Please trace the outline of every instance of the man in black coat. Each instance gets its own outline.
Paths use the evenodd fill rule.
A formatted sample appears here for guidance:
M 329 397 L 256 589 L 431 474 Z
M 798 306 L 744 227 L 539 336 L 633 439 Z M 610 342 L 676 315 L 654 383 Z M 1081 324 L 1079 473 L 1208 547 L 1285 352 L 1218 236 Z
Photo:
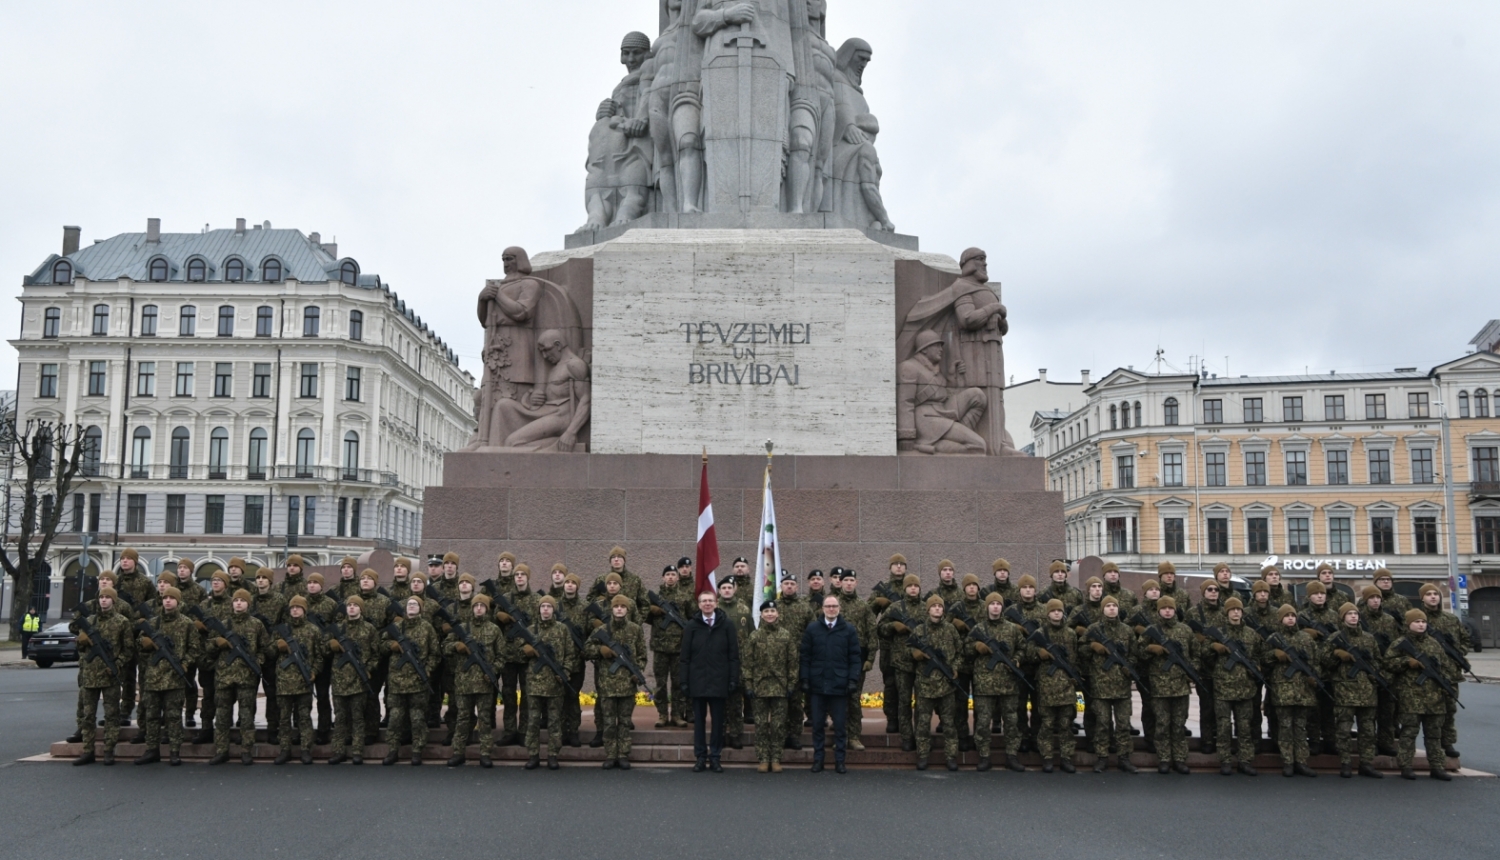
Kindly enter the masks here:
M 695 772 L 702 772 L 706 767 L 716 773 L 723 772 L 720 760 L 724 739 L 724 719 L 726 702 L 730 692 L 741 685 L 741 669 L 738 636 L 734 623 L 717 605 L 717 597 L 711 592 L 706 591 L 697 598 L 699 612 L 695 613 L 682 637 L 680 661 L 682 683 L 694 705 L 694 732 Z M 712 731 L 705 743 L 705 719 L 712 716 Z
M 830 595 L 823 599 L 820 616 L 809 624 L 803 633 L 800 651 L 801 668 L 799 676 L 803 688 L 809 695 L 813 734 L 814 759 L 811 772 L 820 772 L 824 769 L 825 715 L 831 716 L 834 728 L 835 772 L 845 773 L 849 697 L 859 689 L 862 661 L 861 647 L 857 632 L 849 623 L 840 617 L 841 604 L 836 596 Z

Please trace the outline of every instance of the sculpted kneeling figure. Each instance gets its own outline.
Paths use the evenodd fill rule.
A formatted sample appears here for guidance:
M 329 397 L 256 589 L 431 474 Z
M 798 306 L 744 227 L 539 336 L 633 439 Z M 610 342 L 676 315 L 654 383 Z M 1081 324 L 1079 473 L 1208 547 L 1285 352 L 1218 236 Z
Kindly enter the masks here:
M 900 364 L 898 371 L 898 388 L 902 409 L 913 415 L 916 434 L 914 449 L 920 453 L 960 453 L 985 454 L 987 447 L 985 440 L 976 430 L 987 408 L 985 393 L 975 386 L 952 391 L 943 369 L 944 344 L 936 332 L 925 330 L 915 336 L 915 355 Z M 961 386 L 964 382 L 966 369 L 963 361 L 956 361 L 953 368 Z
M 533 388 L 524 402 L 510 399 L 500 400 L 496 406 L 500 426 L 506 430 L 503 447 L 542 451 L 554 445 L 559 452 L 571 452 L 577 442 L 577 436 L 590 417 L 591 392 L 588 364 L 573 352 L 561 331 L 547 329 L 538 336 L 537 349 L 550 367 L 545 382 Z

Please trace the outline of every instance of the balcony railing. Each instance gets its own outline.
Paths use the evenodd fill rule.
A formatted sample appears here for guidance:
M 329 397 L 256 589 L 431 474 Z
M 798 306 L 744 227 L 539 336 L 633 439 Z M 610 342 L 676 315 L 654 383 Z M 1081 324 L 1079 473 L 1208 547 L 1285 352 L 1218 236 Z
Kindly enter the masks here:
M 1474 499 L 1489 498 L 1500 498 L 1500 482 L 1494 481 L 1480 481 L 1471 483 L 1470 492 L 1470 497 Z

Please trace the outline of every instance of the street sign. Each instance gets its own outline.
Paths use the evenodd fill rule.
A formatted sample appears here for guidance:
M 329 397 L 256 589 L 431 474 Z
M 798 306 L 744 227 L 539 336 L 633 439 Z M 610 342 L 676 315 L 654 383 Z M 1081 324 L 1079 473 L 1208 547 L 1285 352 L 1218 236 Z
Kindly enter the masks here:
M 1461 590 L 1467 590 L 1467 575 L 1462 574 L 1458 576 L 1458 588 Z

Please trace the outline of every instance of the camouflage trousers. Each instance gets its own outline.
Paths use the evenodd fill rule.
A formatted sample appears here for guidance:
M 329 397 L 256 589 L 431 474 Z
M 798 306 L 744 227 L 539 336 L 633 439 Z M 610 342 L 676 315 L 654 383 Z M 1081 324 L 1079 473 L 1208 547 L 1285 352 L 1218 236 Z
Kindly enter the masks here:
M 660 720 L 665 722 L 672 719 L 687 720 L 691 718 L 692 712 L 691 702 L 682 694 L 679 661 L 680 654 L 676 652 L 652 652 L 653 698 Z
M 104 738 L 106 749 L 113 749 L 118 742 L 120 717 L 121 687 L 117 684 L 109 687 L 98 688 L 80 687 L 78 695 L 77 716 L 78 731 L 82 738 L 84 751 L 91 751 L 94 747 L 96 732 L 96 715 L 102 699 L 105 725 Z
M 409 731 L 411 738 L 413 752 L 421 751 L 426 745 L 428 740 L 428 727 L 426 719 L 429 693 L 425 689 L 419 692 L 401 693 L 387 690 L 387 743 L 394 749 L 399 747 L 402 740 Z M 366 717 L 368 721 L 368 707 Z
M 961 744 L 972 740 L 973 733 L 969 722 L 970 710 L 969 706 L 972 690 L 972 674 L 961 672 L 956 674 L 958 679 L 958 688 L 953 694 L 957 736 Z
M 784 731 L 784 740 L 800 739 L 802 735 L 803 723 L 807 716 L 807 695 L 800 690 L 794 689 L 787 698 L 787 712 L 783 727 Z M 726 718 L 726 726 L 733 727 L 733 719 Z M 743 716 L 743 703 L 740 711 Z
M 848 713 L 847 722 L 847 739 L 851 742 L 859 740 L 862 732 L 863 713 L 862 700 L 865 678 L 865 674 L 862 670 L 858 679 L 856 692 L 849 694 L 847 709 Z
M 314 697 L 317 715 L 316 729 L 319 734 L 330 732 L 334 714 L 331 692 L 331 663 L 326 662 L 314 678 Z
M 1417 735 L 1420 729 L 1423 736 L 1425 749 L 1430 770 L 1436 770 L 1446 766 L 1442 742 L 1443 724 L 1445 717 L 1444 713 L 1429 713 L 1425 714 L 1403 713 L 1400 718 L 1401 727 L 1398 746 L 1397 765 L 1404 769 L 1413 766 Z
M 362 755 L 364 747 L 365 723 L 365 701 L 368 695 L 362 692 L 351 695 L 333 697 L 334 717 L 332 741 L 332 755 L 346 754 L 352 744 L 354 754 Z
M 461 753 L 476 733 L 480 756 L 488 756 L 493 750 L 496 709 L 496 692 L 492 688 L 482 693 L 455 693 L 456 706 L 449 711 L 456 711 L 456 720 L 452 746 L 455 754 Z
M 1277 704 L 1275 707 L 1278 723 L 1277 737 L 1280 754 L 1284 764 L 1307 764 L 1309 753 L 1308 726 L 1311 717 L 1316 715 L 1316 707 Z
M 1355 749 L 1355 740 L 1352 733 L 1357 723 L 1358 735 L 1358 753 L 1362 764 L 1372 763 L 1377 751 L 1376 707 L 1354 707 L 1336 706 L 1335 711 L 1335 738 L 1341 764 L 1349 764 Z
M 312 719 L 313 694 L 309 692 L 300 694 L 278 695 L 278 710 L 279 718 L 278 731 L 281 752 L 289 752 L 294 744 L 293 736 L 295 731 L 297 738 L 297 743 L 304 750 L 310 751 L 314 741 L 314 730 Z
M 184 700 L 183 713 L 189 721 L 194 719 L 200 694 L 198 679 L 199 669 L 193 665 L 185 665 L 186 685 L 184 692 Z
M 119 718 L 128 720 L 136 708 L 140 676 L 144 674 L 143 670 L 134 660 L 120 664 L 120 676 L 121 682 L 118 686 Z
M 746 712 L 746 697 L 743 689 L 738 689 L 730 692 L 726 700 L 724 736 L 727 744 L 742 744 Z M 788 735 L 794 734 L 788 726 Z M 799 730 L 796 734 L 801 735 Z
M 1376 718 L 1378 725 L 1378 737 L 1377 742 L 1379 748 L 1391 749 L 1396 747 L 1399 728 L 1397 721 L 1397 713 L 1396 702 L 1394 694 L 1382 689 L 1377 691 L 1377 707 Z
M 913 704 L 915 689 L 915 674 L 913 670 L 897 668 L 892 670 L 896 680 L 896 705 L 899 728 L 903 741 L 915 742 L 916 737 L 914 721 Z
M 1129 696 L 1122 698 L 1093 698 L 1094 714 L 1094 751 L 1100 757 L 1112 754 L 1126 758 L 1133 752 L 1133 742 L 1131 736 L 1132 700 Z
M 261 686 L 265 693 L 266 709 L 266 722 L 268 733 L 278 733 L 281 722 L 280 702 L 277 691 L 276 668 L 276 660 L 272 659 L 262 663 L 261 670 Z
M 786 724 L 787 716 L 787 699 L 783 697 L 756 696 L 753 701 L 755 724 L 755 747 L 758 762 L 780 762 L 782 757 L 783 741 L 787 734 Z
M 1153 702 L 1156 722 L 1155 727 L 1155 743 L 1160 761 L 1166 763 L 1186 763 L 1188 755 L 1188 747 L 1186 731 L 1186 722 L 1188 714 L 1189 697 L 1185 695 L 1170 697 L 1154 697 Z
M 562 736 L 562 696 L 528 696 L 529 704 L 525 736 L 525 745 L 529 755 L 539 755 L 541 746 L 540 733 L 544 727 L 548 733 L 548 756 L 556 755 L 561 746 Z
M 595 719 L 602 732 L 604 754 L 605 760 L 618 759 L 628 759 L 632 745 L 632 736 L 629 724 L 629 716 L 635 705 L 634 696 L 598 697 L 595 707 Z
M 1247 698 L 1239 700 L 1218 700 L 1215 708 L 1216 750 L 1219 763 L 1226 764 L 1251 763 L 1255 754 L 1255 740 L 1252 728 L 1255 699 Z
M 1333 717 L 1333 703 L 1330 697 L 1319 690 L 1316 694 L 1317 705 L 1309 710 L 1307 721 L 1307 734 L 1310 745 L 1315 749 L 1325 741 L 1332 742 L 1334 736 Z
M 1018 724 L 1023 734 L 1023 746 L 1028 742 L 1034 745 L 1042 722 L 1042 710 L 1036 689 L 1038 682 L 1036 671 L 1031 669 L 1028 673 L 1029 688 L 1023 688 L 1017 697 L 1017 712 Z
M 227 753 L 230 747 L 231 729 L 235 724 L 234 708 L 238 707 L 238 726 L 241 736 L 241 745 L 247 750 L 254 744 L 257 683 L 221 685 L 217 687 L 215 696 L 217 712 L 215 718 L 214 731 L 215 753 Z
M 174 754 L 180 751 L 183 740 L 183 728 L 182 721 L 187 693 L 184 688 L 158 691 L 143 691 L 141 695 L 141 723 L 144 730 L 144 740 L 147 750 L 157 749 L 161 743 L 164 725 L 170 749 Z
M 564 696 L 563 730 L 565 735 L 570 738 L 578 735 L 581 727 L 581 702 L 578 695 Z M 575 690 L 583 690 L 585 675 L 585 670 L 581 667 L 569 673 L 569 684 Z
M 1198 697 L 1200 709 L 1200 736 L 1204 746 L 1217 746 L 1216 739 L 1216 728 L 1219 724 L 1218 706 L 1219 700 L 1215 697 L 1214 685 L 1209 672 L 1204 672 L 1204 683 L 1198 687 Z
M 879 653 L 878 664 L 881 671 L 883 700 L 882 709 L 888 725 L 893 724 L 900 726 L 900 713 L 898 708 L 899 690 L 897 676 L 899 671 L 891 665 L 890 652 L 894 646 L 889 643 L 884 643 Z
M 929 698 L 918 695 L 915 700 L 915 708 L 910 711 L 910 719 L 914 724 L 916 749 L 919 760 L 925 759 L 930 753 L 932 745 L 932 717 L 935 713 L 944 728 L 942 735 L 945 758 L 956 758 L 958 754 L 958 741 L 953 703 L 955 699 L 951 693 L 935 698 Z
M 1442 731 L 1442 741 L 1444 746 L 1456 746 L 1457 742 L 1456 716 L 1457 706 L 1455 701 L 1445 698 L 1445 718 Z M 1461 679 L 1456 683 L 1462 683 Z
M 508 735 L 524 732 L 526 728 L 527 699 L 523 689 L 526 670 L 526 663 L 505 663 L 500 673 L 501 687 L 502 723 L 504 733 Z
M 199 668 L 199 676 L 201 692 L 199 715 L 199 724 L 202 729 L 211 730 L 216 716 L 216 677 L 214 669 L 209 666 Z
M 1072 730 L 1072 723 L 1076 713 L 1076 703 L 1065 705 L 1043 705 L 1041 709 L 1042 715 L 1042 723 L 1037 735 L 1037 743 L 1039 752 L 1045 761 L 1057 756 L 1064 760 L 1071 760 L 1075 751 L 1075 741 Z
M 376 656 L 367 663 L 367 671 L 370 677 L 371 689 L 376 690 L 376 695 L 366 695 L 363 700 L 364 705 L 364 724 L 366 728 L 366 737 L 374 734 L 381 723 L 381 699 L 379 694 L 383 688 L 384 695 L 386 724 L 388 728 L 392 726 L 393 701 L 396 695 L 388 686 L 389 665 L 384 652 L 377 652 Z
M 1022 736 L 1016 718 L 1015 695 L 995 696 L 975 695 L 974 700 L 975 728 L 974 739 L 980 758 L 987 758 L 990 754 L 994 727 L 999 723 L 1005 752 L 1008 755 L 1018 755 Z

